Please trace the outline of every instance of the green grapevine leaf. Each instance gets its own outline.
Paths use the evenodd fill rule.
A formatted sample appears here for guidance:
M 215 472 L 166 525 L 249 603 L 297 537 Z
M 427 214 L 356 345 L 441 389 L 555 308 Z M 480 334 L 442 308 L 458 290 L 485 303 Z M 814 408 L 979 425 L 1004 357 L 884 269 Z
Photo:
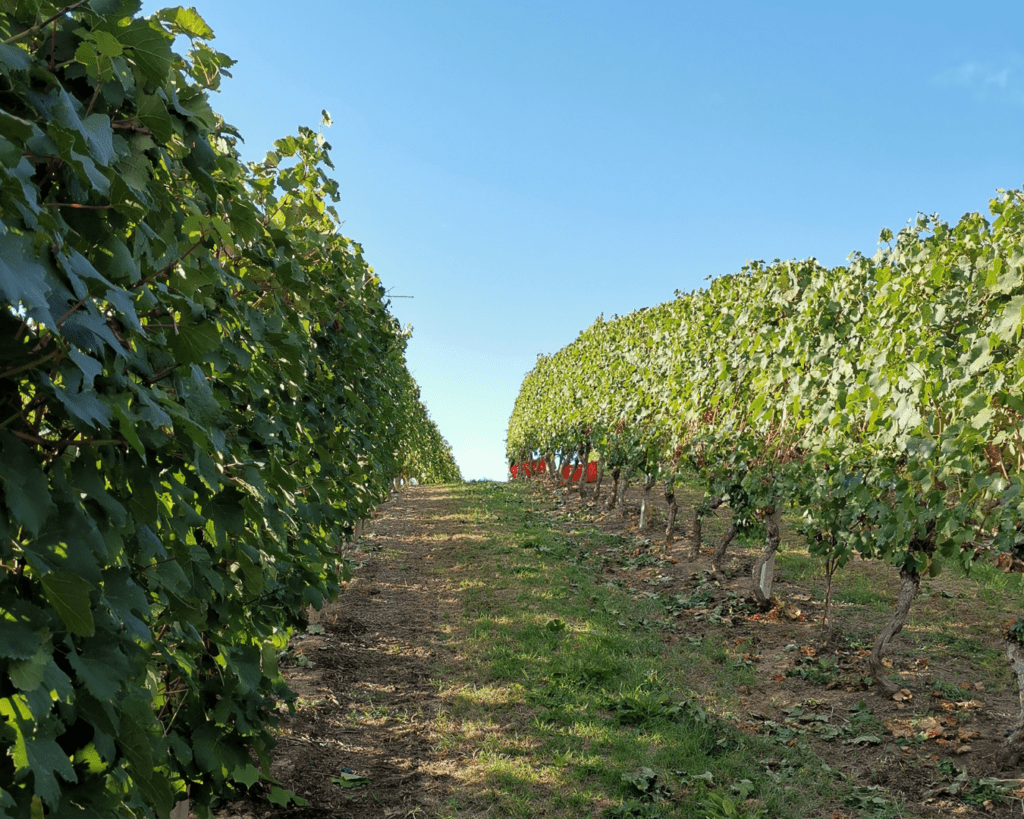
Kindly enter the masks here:
M 88 637 L 96 633 L 89 594 L 95 587 L 85 579 L 70 571 L 61 570 L 43 576 L 41 580 L 47 601 L 53 608 L 71 633 Z
M 157 87 L 162 86 L 171 67 L 173 56 L 171 49 L 171 39 L 168 34 L 158 27 L 144 20 L 132 20 L 128 26 L 118 31 L 120 41 L 128 50 L 146 80 Z
M 293 791 L 284 789 L 278 786 L 273 786 L 268 797 L 269 801 L 279 806 L 284 807 L 293 803 L 300 807 L 308 805 L 308 801 L 296 795 Z
M 3 491 L 3 500 L 16 524 L 24 527 L 32 535 L 38 535 L 46 519 L 57 510 L 49 493 L 46 477 L 35 461 L 27 447 L 16 439 L 11 433 L 0 430 L 0 480 Z
M 32 66 L 32 60 L 28 52 L 23 49 L 18 47 L 0 43 L 0 63 L 7 72 L 26 72 L 30 70 Z
M 213 37 L 213 31 L 193 8 L 186 9 L 180 6 L 175 8 L 167 9 L 158 12 L 158 17 L 169 23 L 173 34 L 183 34 L 190 37 L 209 39 Z
M 231 773 L 231 779 L 247 786 L 251 787 L 259 781 L 260 777 L 259 771 L 253 764 L 249 763 L 235 768 Z
M 17 660 L 25 660 L 35 656 L 41 645 L 48 637 L 48 633 L 44 630 L 34 630 L 28 619 L 18 618 L 11 612 L 1 611 L 0 618 L 0 656 Z
M 51 656 L 50 651 L 43 647 L 34 655 L 30 658 L 11 664 L 9 671 L 11 681 L 15 687 L 23 691 L 33 691 L 42 684 L 45 672 L 50 661 Z
M 342 773 L 337 777 L 332 778 L 331 782 L 345 788 L 357 788 L 366 786 L 370 784 L 370 780 L 368 777 L 350 773 Z
M 155 94 L 143 94 L 138 97 L 137 104 L 138 117 L 160 142 L 168 142 L 172 137 L 174 132 L 170 116 L 165 103 Z

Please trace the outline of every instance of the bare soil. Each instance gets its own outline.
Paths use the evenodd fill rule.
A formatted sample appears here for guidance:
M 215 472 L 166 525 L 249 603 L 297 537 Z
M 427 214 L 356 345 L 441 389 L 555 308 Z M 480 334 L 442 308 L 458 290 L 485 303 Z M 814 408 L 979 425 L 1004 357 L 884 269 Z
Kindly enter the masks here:
M 573 491 L 553 493 L 548 482 L 534 481 L 535 489 L 552 497 L 552 522 L 569 529 L 584 524 L 635 540 L 634 558 L 659 550 L 657 562 L 640 568 L 609 562 L 603 570 L 637 592 L 656 590 L 661 596 L 713 589 L 714 598 L 698 609 L 680 611 L 675 627 L 664 631 L 666 652 L 685 638 L 720 640 L 732 655 L 756 669 L 753 684 L 731 694 L 739 712 L 727 715 L 745 731 L 763 734 L 792 729 L 832 766 L 855 779 L 868 798 L 877 785 L 902 798 L 904 816 L 1018 816 L 1022 806 L 1021 770 L 1002 770 L 998 759 L 1005 731 L 1016 719 L 1018 701 L 1008 676 L 995 681 L 981 678 L 968 657 L 923 650 L 917 643 L 937 619 L 937 612 L 960 623 L 966 634 L 989 633 L 992 648 L 1001 649 L 998 623 L 974 629 L 989 613 L 962 595 L 967 582 L 948 573 L 933 581 L 931 598 L 915 602 L 911 620 L 894 644 L 890 657 L 906 691 L 896 700 L 882 697 L 868 684 L 867 645 L 854 635 L 877 634 L 887 616 L 863 606 L 837 607 L 839 630 L 826 644 L 820 624 L 824 604 L 811 590 L 777 575 L 775 608 L 761 613 L 738 602 L 749 594 L 753 550 L 733 548 L 723 582 L 709 586 L 710 547 L 729 519 L 725 508 L 705 527 L 705 548 L 695 561 L 685 537 L 692 511 L 684 504 L 679 513 L 677 541 L 662 556 L 666 502 L 655 492 L 655 520 L 649 533 L 638 533 L 639 491 L 627 491 L 625 509 L 610 511 Z M 443 487 L 409 487 L 384 505 L 360 541 L 356 575 L 336 601 L 314 617 L 309 631 L 294 638 L 285 659 L 287 679 L 298 696 L 295 715 L 283 719 L 271 774 L 310 805 L 281 807 L 267 802 L 265 787 L 217 812 L 218 819 L 437 816 L 457 784 L 453 773 L 460 760 L 440 751 L 431 726 L 439 714 L 438 678 L 446 652 L 446 625 L 461 616 L 457 592 L 450 582 L 451 540 L 470 535 L 471 525 L 458 518 L 457 504 Z M 946 758 L 972 780 L 991 776 L 1018 788 L 1011 803 L 965 805 L 957 785 L 937 767 Z M 817 735 L 817 715 L 838 725 L 863 701 L 875 719 L 857 744 Z M 895 602 L 898 578 L 891 567 L 864 562 L 843 569 L 867 574 L 872 587 Z M 833 819 L 862 815 L 855 807 L 835 811 Z
M 411 487 L 385 503 L 361 538 L 356 573 L 337 600 L 312 616 L 310 629 L 294 638 L 283 661 L 285 677 L 298 697 L 294 716 L 284 718 L 270 773 L 284 786 L 309 802 L 308 807 L 276 806 L 265 800 L 266 788 L 217 812 L 218 819 L 260 819 L 283 816 L 298 819 L 431 816 L 452 787 L 451 762 L 432 752 L 431 726 L 439 707 L 432 671 L 437 651 L 443 651 L 442 609 L 452 604 L 444 573 L 445 546 L 466 525 L 455 516 L 454 503 L 443 487 Z

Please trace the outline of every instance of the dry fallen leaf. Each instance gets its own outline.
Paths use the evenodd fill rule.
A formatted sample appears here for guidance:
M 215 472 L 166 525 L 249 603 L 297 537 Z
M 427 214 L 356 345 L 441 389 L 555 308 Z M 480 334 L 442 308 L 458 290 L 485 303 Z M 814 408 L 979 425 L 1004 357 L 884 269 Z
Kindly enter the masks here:
M 913 693 L 907 688 L 902 688 L 891 697 L 897 702 L 903 702 L 913 700 Z
M 942 736 L 946 730 L 939 720 L 931 717 L 927 717 L 919 722 L 916 727 L 919 734 L 922 733 L 929 739 Z
M 903 738 L 908 739 L 916 736 L 916 732 L 907 720 L 888 720 L 884 724 L 888 731 L 897 739 Z
M 975 709 L 980 709 L 984 707 L 984 703 L 978 700 L 972 700 L 965 701 L 952 702 L 943 700 L 940 704 L 941 709 L 946 712 Z

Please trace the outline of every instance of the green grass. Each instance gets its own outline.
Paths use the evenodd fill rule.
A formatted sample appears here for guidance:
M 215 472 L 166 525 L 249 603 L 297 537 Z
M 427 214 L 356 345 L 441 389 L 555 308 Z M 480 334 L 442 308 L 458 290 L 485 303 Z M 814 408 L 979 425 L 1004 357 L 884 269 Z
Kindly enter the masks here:
M 838 572 L 833 590 L 833 601 L 838 604 L 846 604 L 870 608 L 882 614 L 890 612 L 894 602 L 891 596 L 880 590 L 871 583 L 870 579 L 852 572 L 846 572 L 840 578 Z
M 962 578 L 969 578 L 976 586 L 978 593 L 976 599 L 980 599 L 989 609 L 1003 610 L 1009 602 L 1018 609 L 1024 608 L 1024 574 L 1006 573 L 984 556 L 971 564 L 969 570 L 961 563 L 952 564 L 949 569 L 951 575 Z
M 441 815 L 455 817 L 486 812 L 502 816 L 741 816 L 804 817 L 846 787 L 807 752 L 744 733 L 700 706 L 709 689 L 718 692 L 720 709 L 736 708 L 732 692 L 753 682 L 755 671 L 739 658 L 747 646 L 722 645 L 712 640 L 681 641 L 667 651 L 658 622 L 665 622 L 665 608 L 655 600 L 634 599 L 602 573 L 602 553 L 625 548 L 622 539 L 598 534 L 577 521 L 571 534 L 558 530 L 543 512 L 544 501 L 525 485 L 476 483 L 455 489 L 460 517 L 477 520 L 489 538 L 457 547 L 453 584 L 461 588 L 462 614 L 449 647 L 459 659 L 444 668 L 446 710 L 437 747 L 466 755 L 461 787 Z

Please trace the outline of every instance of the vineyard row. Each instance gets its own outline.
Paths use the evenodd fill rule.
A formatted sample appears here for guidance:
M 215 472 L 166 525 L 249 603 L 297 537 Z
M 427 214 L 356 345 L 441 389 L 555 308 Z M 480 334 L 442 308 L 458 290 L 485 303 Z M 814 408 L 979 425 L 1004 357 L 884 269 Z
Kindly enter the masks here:
M 1010 190 L 990 203 L 990 218 L 968 213 L 955 226 L 923 215 L 896 236 L 883 230 L 880 251 L 870 258 L 854 253 L 848 265 L 827 269 L 814 260 L 758 262 L 658 306 L 595 323 L 553 356 L 542 356 L 524 380 L 508 425 L 508 463 L 547 458 L 549 475 L 560 475 L 560 463 L 586 463 L 596 457 L 615 479 L 642 481 L 646 499 L 660 480 L 675 518 L 674 487 L 682 475 L 694 476 L 706 494 L 693 525 L 719 503 L 731 506 L 735 532 L 763 526 L 767 545 L 753 566 L 752 595 L 762 607 L 770 604 L 759 578 L 779 545 L 778 516 L 792 509 L 811 548 L 831 575 L 854 555 L 892 563 L 900 573 L 901 589 L 893 616 L 877 639 L 869 662 L 881 690 L 891 693 L 898 688 L 881 666 L 888 644 L 905 623 L 923 575 L 936 575 L 947 560 L 969 567 L 980 551 L 1024 553 L 1024 348 L 1021 344 L 1024 308 L 1024 193 Z M 1024 684 L 1023 620 L 1005 632 L 1019 682 Z M 1019 759 L 1024 748 L 1024 710 L 1007 752 Z
M 279 704 L 291 701 L 276 659 L 308 606 L 318 607 L 338 590 L 345 543 L 396 482 L 459 480 L 451 450 L 428 415 L 404 360 L 407 335 L 389 311 L 384 288 L 356 243 L 340 235 L 329 143 L 309 127 L 278 141 L 262 161 L 246 164 L 238 154 L 239 134 L 209 106 L 233 61 L 208 46 L 213 33 L 194 9 L 172 8 L 143 19 L 138 0 L 91 0 L 62 7 L 32 0 L 0 10 L 0 718 L 0 819 L 77 816 L 132 817 L 209 812 L 214 801 L 260 782 L 279 804 L 292 797 L 270 781 L 268 763 Z M 186 56 L 174 52 L 175 42 L 192 44 Z

